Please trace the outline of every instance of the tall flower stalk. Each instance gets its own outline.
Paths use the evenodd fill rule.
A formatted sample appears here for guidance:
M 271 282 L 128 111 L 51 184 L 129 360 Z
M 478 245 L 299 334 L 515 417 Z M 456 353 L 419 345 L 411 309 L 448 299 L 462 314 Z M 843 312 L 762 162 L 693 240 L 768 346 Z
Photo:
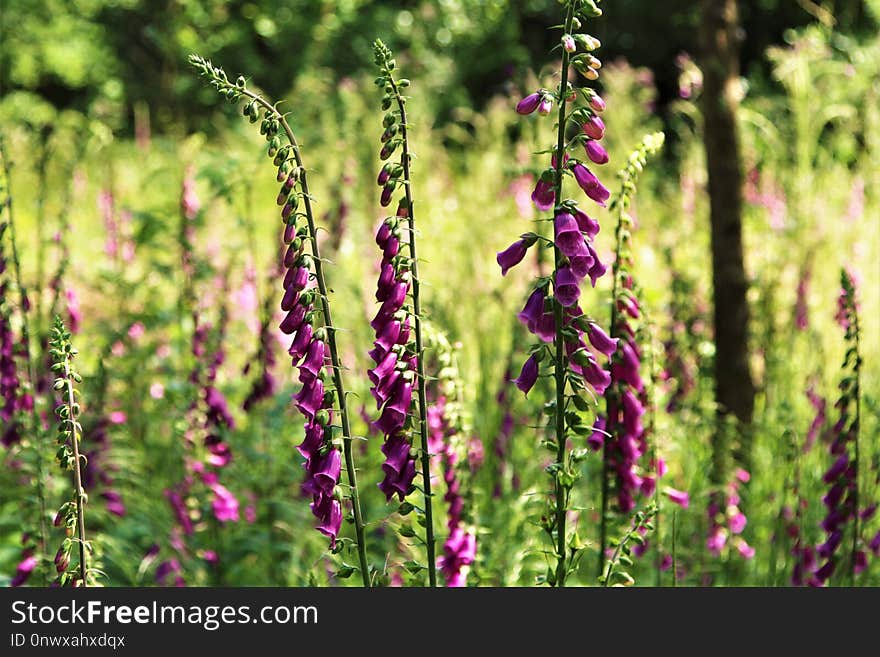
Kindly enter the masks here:
M 35 486 L 38 503 L 38 530 L 39 538 L 38 551 L 40 559 L 46 558 L 48 531 L 46 520 L 47 512 L 45 470 L 42 440 L 43 436 L 42 426 L 37 409 L 35 395 L 37 377 L 34 360 L 31 353 L 29 317 L 30 305 L 28 293 L 22 276 L 21 265 L 17 244 L 16 224 L 14 219 L 13 204 L 11 189 L 11 164 L 4 139 L 0 135 L 0 157 L 2 161 L 4 197 L 0 211 L 5 211 L 5 226 L 8 231 L 11 248 L 14 281 L 18 292 L 20 321 L 20 354 L 24 361 L 24 368 L 27 384 L 19 394 L 18 406 L 20 411 L 30 411 L 30 450 L 33 455 L 35 470 Z M 24 559 L 19 568 L 21 574 L 22 565 L 27 564 L 25 577 L 33 571 L 39 561 L 26 546 Z
M 74 493 L 72 499 L 63 505 L 57 519 L 76 536 L 75 541 L 66 538 L 54 561 L 61 574 L 59 582 L 62 586 L 70 582 L 77 586 L 88 586 L 89 570 L 86 555 L 91 549 L 86 540 L 84 514 L 84 509 L 87 499 L 83 484 L 80 444 L 82 429 L 79 421 L 80 405 L 77 399 L 79 394 L 74 383 L 82 383 L 82 377 L 73 369 L 72 362 L 78 353 L 70 341 L 71 334 L 57 315 L 51 332 L 49 353 L 53 360 L 52 369 L 55 375 L 54 390 L 61 394 L 61 402 L 56 409 L 58 420 L 58 461 L 63 470 L 73 472 Z M 61 566 L 70 562 L 69 556 L 74 542 L 78 548 L 78 569 L 72 573 Z
M 520 114 L 549 115 L 555 102 L 558 106 L 556 143 L 551 149 L 551 166 L 542 173 L 531 197 L 540 212 L 552 211 L 553 239 L 534 232 L 523 234 L 519 240 L 496 256 L 503 275 L 524 258 L 528 249 L 540 242 L 542 247 L 553 247 L 553 276 L 539 278 L 519 318 L 541 341 L 532 347 L 515 385 L 527 394 L 538 378 L 542 361 L 552 363 L 555 397 L 546 407 L 552 422 L 552 438 L 545 443 L 555 456 L 555 462 L 547 468 L 553 482 L 552 499 L 541 523 L 554 547 L 553 559 L 543 580 L 552 585 L 563 587 L 583 547 L 574 533 L 569 537 L 566 527 L 571 492 L 579 475 L 579 462 L 585 457 L 584 450 L 568 453 L 567 442 L 570 435 L 589 435 L 590 428 L 580 413 L 589 411 L 588 387 L 601 396 L 609 382 L 608 374 L 597 362 L 585 339 L 596 325 L 584 316 L 578 304 L 581 282 L 588 276 L 593 287 L 606 270 L 592 245 L 592 240 L 599 231 L 599 224 L 578 208 L 576 201 L 563 198 L 564 176 L 572 176 L 588 197 L 603 207 L 611 194 L 593 173 L 573 154 L 577 146 L 583 145 L 587 158 L 596 164 L 605 164 L 609 157 L 599 142 L 604 135 L 605 125 L 600 116 L 606 104 L 591 88 L 575 89 L 569 82 L 570 69 L 574 68 L 589 80 L 597 79 L 601 62 L 591 54 L 600 44 L 593 36 L 576 33 L 581 27 L 581 19 L 600 17 L 601 11 L 592 0 L 565 0 L 566 12 L 561 39 L 562 57 L 558 88 L 554 91 L 540 89 L 522 99 L 515 109 Z M 581 96 L 586 104 L 569 111 L 569 106 Z M 606 356 L 613 352 L 613 346 L 607 342 L 600 349 Z M 576 127 L 576 134 L 568 140 L 567 128 Z
M 861 545 L 859 522 L 865 512 L 859 509 L 860 499 L 860 483 L 859 479 L 860 457 L 859 435 L 861 414 L 860 399 L 861 368 L 859 310 L 856 298 L 856 284 L 851 274 L 844 269 L 841 273 L 841 287 L 838 298 L 838 309 L 835 319 L 845 332 L 846 352 L 842 365 L 843 375 L 839 388 L 841 393 L 835 405 L 839 412 L 839 419 L 833 428 L 833 440 L 828 448 L 833 461 L 822 480 L 831 487 L 823 499 L 827 512 L 821 527 L 826 533 L 826 541 L 816 549 L 822 562 L 815 574 L 821 582 L 828 582 L 836 571 L 839 558 L 835 555 L 841 547 L 848 530 L 850 534 L 850 544 L 843 548 L 849 551 L 849 585 L 854 587 L 857 575 L 867 567 L 866 554 Z
M 277 179 L 282 186 L 277 198 L 284 224 L 283 241 L 288 246 L 283 261 L 286 269 L 281 307 L 287 314 L 279 327 L 286 335 L 294 335 L 289 351 L 303 387 L 294 398 L 297 408 L 306 419 L 305 438 L 299 449 L 306 459 L 307 486 L 314 497 L 311 508 L 319 523 L 317 529 L 328 537 L 331 548 L 335 550 L 342 519 L 342 510 L 337 487 L 340 471 L 338 438 L 340 433 L 354 521 L 358 556 L 364 586 L 370 586 L 370 577 L 352 446 L 352 439 L 341 365 L 331 311 L 309 188 L 299 145 L 285 115 L 260 95 L 248 89 L 244 77 L 239 76 L 234 83 L 230 82 L 225 72 L 197 55 L 191 55 L 190 62 L 230 103 L 244 102 L 243 113 L 253 124 L 261 120 L 260 129 L 268 143 L 268 154 L 278 168 Z M 315 329 L 316 303 L 320 306 L 323 324 Z M 342 426 L 333 424 L 333 414 L 338 410 Z M 325 388 L 324 381 L 332 378 L 332 387 Z M 318 288 L 306 289 L 312 279 Z M 304 252 L 307 244 L 311 253 Z
M 376 82 L 384 91 L 382 107 L 385 112 L 380 159 L 387 160 L 399 147 L 401 156 L 398 163 L 385 163 L 376 181 L 383 186 L 380 202 L 384 207 L 389 205 L 397 188 L 402 187 L 405 195 L 399 200 L 396 215 L 385 220 L 378 231 L 377 242 L 383 250 L 382 268 L 376 297 L 383 304 L 372 324 L 377 334 L 376 348 L 372 353 L 377 365 L 371 372 L 376 398 L 382 412 L 377 424 L 387 438 L 383 450 L 387 458 L 383 468 L 386 475 L 380 487 L 389 499 L 396 493 L 402 501 L 411 486 L 415 469 L 406 430 L 411 424 L 410 405 L 414 386 L 416 392 L 425 524 L 428 578 L 431 588 L 437 584 L 431 481 L 427 399 L 417 245 L 411 177 L 411 159 L 405 98 L 400 90 L 409 86 L 409 80 L 395 78 L 396 63 L 391 52 L 378 38 L 373 45 L 375 60 L 380 72 Z M 399 236 L 405 233 L 409 256 L 399 255 Z M 403 309 L 407 293 L 411 296 L 412 313 Z M 414 331 L 414 345 L 409 345 L 410 323 Z
M 600 574 L 606 570 L 604 565 L 610 497 L 613 477 L 618 510 L 627 515 L 634 508 L 636 495 L 653 496 L 656 489 L 656 476 L 654 472 L 646 473 L 641 461 L 648 451 L 647 436 L 642 421 L 648 401 L 646 388 L 641 376 L 642 350 L 636 336 L 644 321 L 632 272 L 634 264 L 631 247 L 633 220 L 628 210 L 635 192 L 637 180 L 649 157 L 659 151 L 664 142 L 664 133 L 654 133 L 646 136 L 629 158 L 625 167 L 618 172 L 622 187 L 610 204 L 611 211 L 617 215 L 611 308 L 610 338 L 617 348 L 611 358 L 611 384 L 605 392 L 606 415 L 599 422 L 601 430 L 593 433 L 591 444 L 594 448 L 602 446 L 603 455 L 598 570 Z

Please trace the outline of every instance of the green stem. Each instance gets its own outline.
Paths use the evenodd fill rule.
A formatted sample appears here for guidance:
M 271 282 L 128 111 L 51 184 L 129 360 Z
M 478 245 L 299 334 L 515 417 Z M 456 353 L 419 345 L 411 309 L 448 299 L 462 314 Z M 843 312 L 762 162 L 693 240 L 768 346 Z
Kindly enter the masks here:
M 558 300 L 554 298 L 554 317 L 556 332 L 554 374 L 556 389 L 555 429 L 557 449 L 556 461 L 557 469 L 554 475 L 556 527 L 556 555 L 557 559 L 555 581 L 556 587 L 564 587 L 566 575 L 566 521 L 567 491 L 560 478 L 566 467 L 566 444 L 564 414 L 567 361 L 564 348 L 563 325 L 563 309 Z M 559 105 L 554 190 L 557 205 L 562 199 L 563 177 L 565 148 L 566 104 L 570 58 L 568 51 L 563 49 L 558 96 L 557 100 Z M 574 4 L 569 2 L 564 27 L 565 34 L 571 33 L 574 14 Z M 555 265 L 554 270 L 554 281 L 564 256 L 554 242 Z
M 370 578 L 364 536 L 364 523 L 360 506 L 357 478 L 352 449 L 352 439 L 342 376 L 342 368 L 336 342 L 335 329 L 332 320 L 326 283 L 323 271 L 323 262 L 320 255 L 306 171 L 303 165 L 298 142 L 286 118 L 264 99 L 260 96 L 244 89 L 238 91 L 256 102 L 274 115 L 284 130 L 292 149 L 296 163 L 300 170 L 300 182 L 308 225 L 315 272 L 315 278 L 318 286 L 324 323 L 327 330 L 327 339 L 330 352 L 334 383 L 339 403 L 343 437 L 343 451 L 353 511 L 358 553 L 363 585 L 370 588 Z
M 409 251 L 411 263 L 413 313 L 418 386 L 419 425 L 421 464 L 425 503 L 426 541 L 429 583 L 431 587 L 436 587 L 436 565 L 430 469 L 430 457 L 428 441 L 426 380 L 424 362 L 424 350 L 422 334 L 422 318 L 420 300 L 420 286 L 411 182 L 409 147 L 407 133 L 407 120 L 404 100 L 394 79 L 389 70 L 388 78 L 391 84 L 400 115 L 400 128 L 402 155 L 403 179 L 408 212 Z
M 0 136 L 0 158 L 3 162 L 4 177 L 7 188 L 5 202 L 8 218 L 12 250 L 13 264 L 21 309 L 21 338 L 25 351 L 26 373 L 31 394 L 36 395 L 36 375 L 30 347 L 29 319 L 26 311 L 27 303 L 27 291 L 23 281 L 17 244 L 11 189 L 11 173 L 8 155 L 5 149 L 5 141 Z M 42 560 L 47 558 L 46 496 L 45 491 L 43 457 L 41 450 L 41 425 L 37 410 L 35 397 L 31 407 L 31 418 L 33 434 L 33 446 L 36 464 L 36 484 L 40 515 L 39 519 L 40 549 Z M 43 570 L 44 584 L 48 586 L 49 580 L 44 568 Z
M 80 435 L 78 429 L 77 414 L 75 410 L 75 400 L 73 382 L 73 375 L 70 364 L 70 355 L 65 355 L 64 366 L 65 389 L 69 414 L 67 422 L 70 428 L 71 441 L 74 455 L 74 479 L 77 516 L 77 532 L 79 547 L 79 568 L 82 587 L 87 587 L 87 567 L 85 551 L 86 542 L 84 520 L 84 512 L 85 496 L 82 484 L 80 453 L 79 448 Z

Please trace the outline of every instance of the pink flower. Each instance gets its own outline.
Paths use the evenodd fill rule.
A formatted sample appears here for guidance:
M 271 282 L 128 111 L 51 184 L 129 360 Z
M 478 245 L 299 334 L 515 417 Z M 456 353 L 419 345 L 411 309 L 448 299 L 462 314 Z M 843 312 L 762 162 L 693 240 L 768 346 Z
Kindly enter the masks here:
M 734 534 L 741 534 L 747 523 L 746 516 L 742 512 L 738 511 L 729 519 L 729 525 L 730 531 Z
M 748 559 L 752 559 L 755 555 L 755 549 L 747 544 L 744 540 L 740 540 L 737 545 L 737 549 L 739 553 L 743 558 Z
M 669 487 L 667 487 L 664 492 L 671 501 L 685 509 L 687 509 L 689 505 L 689 493 Z
M 130 326 L 128 330 L 128 336 L 134 341 L 136 341 L 142 337 L 145 333 L 145 326 L 140 322 L 136 322 Z
M 112 424 L 124 424 L 127 420 L 126 414 L 122 411 L 115 411 L 110 413 L 109 419 Z
M 159 382 L 155 382 L 151 384 L 149 391 L 150 395 L 153 399 L 159 399 L 163 398 L 165 393 L 165 389 L 163 384 Z

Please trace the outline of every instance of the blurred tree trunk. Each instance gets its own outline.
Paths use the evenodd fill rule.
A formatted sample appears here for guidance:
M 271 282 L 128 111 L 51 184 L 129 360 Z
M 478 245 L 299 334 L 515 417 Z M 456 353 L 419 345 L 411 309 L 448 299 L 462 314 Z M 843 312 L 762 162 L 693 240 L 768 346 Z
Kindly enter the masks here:
M 728 447 L 724 420 L 731 414 L 743 424 L 748 425 L 752 419 L 755 391 L 749 366 L 747 284 L 743 255 L 742 232 L 742 177 L 736 118 L 740 92 L 739 77 L 737 6 L 736 0 L 701 0 L 701 17 L 700 36 L 702 52 L 701 68 L 703 73 L 702 107 L 710 208 L 715 344 L 715 395 L 721 422 L 717 431 L 716 458 L 726 459 Z M 738 449 L 746 465 L 749 459 L 748 430 L 745 426 L 745 431 Z

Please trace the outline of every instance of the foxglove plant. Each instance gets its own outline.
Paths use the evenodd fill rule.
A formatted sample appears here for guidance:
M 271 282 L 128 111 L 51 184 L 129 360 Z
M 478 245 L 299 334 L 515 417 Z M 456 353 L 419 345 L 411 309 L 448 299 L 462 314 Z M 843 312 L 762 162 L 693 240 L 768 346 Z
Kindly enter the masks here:
M 833 439 L 829 447 L 832 463 L 823 476 L 823 481 L 830 487 L 823 499 L 827 512 L 821 526 L 826 534 L 826 541 L 816 548 L 822 563 L 816 571 L 816 577 L 823 583 L 829 582 L 839 563 L 838 551 L 842 547 L 849 552 L 848 567 L 848 582 L 853 587 L 857 575 L 865 569 L 867 560 L 860 534 L 859 524 L 867 509 L 860 509 L 860 450 L 859 437 L 861 414 L 860 388 L 862 360 L 860 350 L 859 306 L 856 297 L 856 284 L 851 273 L 844 269 L 841 272 L 841 287 L 838 297 L 838 307 L 835 318 L 845 333 L 846 351 L 842 365 L 843 377 L 839 385 L 840 395 L 835 405 L 839 412 L 839 418 L 833 428 Z M 850 542 L 846 547 L 843 541 L 848 538 Z
M 242 409 L 246 412 L 261 401 L 272 397 L 277 389 L 277 383 L 273 371 L 276 363 L 275 348 L 275 338 L 271 327 L 273 318 L 271 297 L 267 295 L 263 301 L 262 314 L 259 331 L 259 344 L 255 358 L 246 365 L 243 374 L 247 375 L 251 367 L 251 362 L 256 362 L 259 369 L 248 394 L 243 403 Z
M 590 88 L 575 89 L 569 82 L 570 69 L 574 68 L 590 80 L 596 80 L 601 63 L 590 52 L 599 47 L 598 39 L 579 32 L 582 19 L 600 17 L 601 11 L 592 0 L 566 0 L 559 85 L 555 91 L 540 89 L 521 100 L 516 109 L 519 114 L 550 114 L 554 102 L 558 108 L 556 143 L 551 152 L 550 168 L 542 173 L 531 197 L 541 212 L 553 211 L 551 239 L 534 232 L 524 234 L 496 257 L 503 274 L 523 260 L 528 249 L 537 244 L 553 248 L 553 274 L 549 277 L 540 277 L 519 318 L 538 339 L 515 382 L 518 388 L 527 394 L 540 376 L 541 364 L 549 362 L 552 367 L 556 396 L 546 407 L 553 424 L 553 437 L 546 445 L 555 455 L 555 462 L 546 468 L 553 481 L 554 494 L 548 512 L 542 519 L 542 527 L 553 544 L 555 564 L 550 566 L 543 580 L 552 585 L 563 586 L 575 563 L 575 555 L 582 547 L 574 534 L 569 536 L 566 528 L 571 492 L 579 473 L 577 464 L 584 455 L 580 452 L 569 454 L 566 445 L 569 435 L 590 433 L 580 414 L 591 409 L 586 397 L 590 389 L 601 396 L 609 382 L 608 374 L 599 364 L 588 347 L 585 335 L 600 340 L 596 325 L 584 316 L 578 304 L 582 282 L 588 277 L 593 287 L 606 270 L 591 243 L 599 230 L 599 224 L 579 208 L 576 200 L 563 198 L 564 177 L 571 176 L 591 200 L 603 207 L 611 194 L 584 163 L 572 155 L 577 146 L 583 145 L 588 159 L 597 164 L 607 162 L 607 155 L 598 141 L 604 136 L 605 126 L 599 115 L 605 110 L 605 102 Z M 614 346 L 609 340 L 598 349 L 607 355 L 613 352 Z M 578 134 L 569 140 L 566 136 L 569 126 L 576 126 Z M 571 105 L 581 96 L 587 103 L 583 106 Z
M 230 103 L 244 101 L 243 113 L 253 124 L 261 120 L 260 130 L 268 142 L 268 154 L 277 168 L 277 179 L 281 186 L 277 200 L 284 225 L 283 240 L 287 247 L 283 260 L 285 271 L 281 307 L 287 314 L 279 326 L 283 333 L 294 336 L 289 351 L 293 366 L 297 367 L 302 388 L 294 397 L 294 403 L 306 420 L 305 437 L 298 450 L 305 458 L 306 484 L 313 496 L 311 509 L 318 522 L 317 530 L 329 538 L 331 549 L 335 549 L 342 520 L 341 492 L 337 486 L 341 470 L 339 443 L 340 433 L 354 521 L 361 575 L 364 586 L 370 586 L 370 574 L 367 561 L 363 519 L 361 513 L 346 396 L 336 338 L 336 328 L 333 323 L 306 171 L 298 143 L 285 115 L 260 95 L 248 89 L 244 77 L 239 76 L 233 84 L 222 69 L 196 55 L 191 55 L 190 62 Z M 341 425 L 334 425 L 333 416 L 338 411 Z M 318 311 L 323 325 L 316 326 Z M 307 288 L 312 280 L 316 286 Z
M 382 108 L 385 113 L 380 158 L 385 161 L 376 181 L 382 188 L 380 202 L 383 207 L 390 205 L 398 188 L 403 188 L 403 197 L 399 199 L 395 216 L 385 219 L 378 230 L 376 241 L 383 254 L 375 299 L 382 304 L 371 324 L 377 335 L 370 355 L 376 364 L 369 373 L 380 415 L 375 425 L 385 436 L 382 450 L 386 458 L 382 467 L 385 475 L 379 486 L 389 501 L 396 493 L 401 501 L 412 491 L 416 468 L 412 445 L 416 421 L 420 440 L 421 468 L 429 586 L 436 587 L 436 567 L 430 468 L 430 456 L 419 275 L 411 173 L 411 158 L 405 98 L 401 90 L 409 87 L 409 80 L 395 78 L 396 63 L 389 49 L 378 38 L 373 45 L 375 62 L 380 71 L 375 83 L 384 89 Z M 387 160 L 399 149 L 400 160 L 393 163 Z M 405 238 L 408 254 L 400 253 L 401 243 Z M 412 306 L 405 304 L 409 295 Z M 411 328 L 414 340 L 410 343 Z
M 88 586 L 91 582 L 92 573 L 88 567 L 87 554 L 92 548 L 85 535 L 84 510 L 87 499 L 82 476 L 82 459 L 80 448 L 81 436 L 79 395 L 74 383 L 82 383 L 82 377 L 74 370 L 72 363 L 78 352 L 70 343 L 71 335 L 57 314 L 50 338 L 50 354 L 53 359 L 52 371 L 56 375 L 53 388 L 61 394 L 61 402 L 55 410 L 59 421 L 57 442 L 59 446 L 57 458 L 63 471 L 72 471 L 74 489 L 72 498 L 62 506 L 56 518 L 56 524 L 63 524 L 69 533 L 55 557 L 55 562 L 60 574 L 59 585 Z M 68 569 L 74 544 L 78 547 L 78 563 L 76 569 Z
M 648 450 L 647 435 L 642 421 L 647 405 L 647 389 L 641 376 L 642 354 L 637 338 L 644 321 L 632 272 L 634 264 L 631 243 L 633 220 L 628 211 L 635 191 L 638 178 L 649 157 L 659 151 L 664 141 L 664 133 L 648 134 L 630 157 L 626 165 L 618 174 L 621 180 L 621 191 L 612 201 L 610 208 L 617 215 L 615 259 L 612 269 L 613 277 L 610 335 L 605 335 L 597 325 L 593 325 L 590 340 L 594 347 L 600 350 L 607 345 L 606 353 L 610 356 L 610 385 L 604 392 L 606 411 L 599 428 L 591 437 L 590 446 L 594 449 L 603 448 L 603 457 L 599 555 L 599 573 L 604 572 L 606 534 L 612 481 L 619 511 L 626 516 L 635 507 L 637 495 L 652 497 L 656 489 L 656 475 L 641 463 Z
M 0 210 L 5 216 L 0 233 L 0 245 L 4 236 L 8 231 L 12 266 L 12 279 L 18 292 L 19 310 L 19 354 L 24 363 L 24 378 L 18 377 L 16 400 L 12 405 L 18 413 L 18 422 L 12 421 L 9 426 L 15 426 L 14 434 L 4 432 L 3 439 L 12 441 L 29 436 L 28 451 L 31 456 L 37 501 L 37 545 L 32 545 L 32 532 L 24 531 L 22 538 L 22 558 L 12 582 L 16 587 L 22 585 L 38 567 L 44 575 L 44 582 L 48 582 L 40 561 L 47 559 L 47 536 L 46 469 L 43 452 L 43 426 L 40 420 L 34 395 L 37 375 L 30 348 L 30 330 L 29 313 L 31 306 L 22 274 L 16 236 L 11 187 L 11 164 L 6 148 L 5 140 L 0 135 L 0 158 L 2 162 L 3 182 L 0 191 L 5 195 Z M 13 345 L 10 361 L 5 364 L 7 375 L 15 364 L 16 353 Z M 3 301 L 7 299 L 6 293 L 10 287 L 8 278 L 4 276 L 5 286 Z M 4 397 L 6 404 L 11 399 L 12 385 L 10 380 L 7 391 L 9 398 Z M 1 248 L 4 271 L 6 267 L 5 250 Z M 11 333 L 3 337 L 5 341 L 15 340 Z M 11 321 L 11 308 L 6 318 Z
M 437 379 L 428 392 L 432 402 L 428 409 L 429 447 L 435 467 L 442 470 L 442 477 L 446 487 L 443 500 L 447 503 L 447 534 L 438 563 L 448 587 L 465 587 L 469 570 L 476 558 L 477 547 L 473 500 L 469 500 L 469 478 L 481 464 L 478 445 L 483 446 L 477 439 L 467 440 L 470 429 L 464 415 L 459 371 L 453 348 L 444 334 L 426 325 L 426 345 L 436 356 Z

